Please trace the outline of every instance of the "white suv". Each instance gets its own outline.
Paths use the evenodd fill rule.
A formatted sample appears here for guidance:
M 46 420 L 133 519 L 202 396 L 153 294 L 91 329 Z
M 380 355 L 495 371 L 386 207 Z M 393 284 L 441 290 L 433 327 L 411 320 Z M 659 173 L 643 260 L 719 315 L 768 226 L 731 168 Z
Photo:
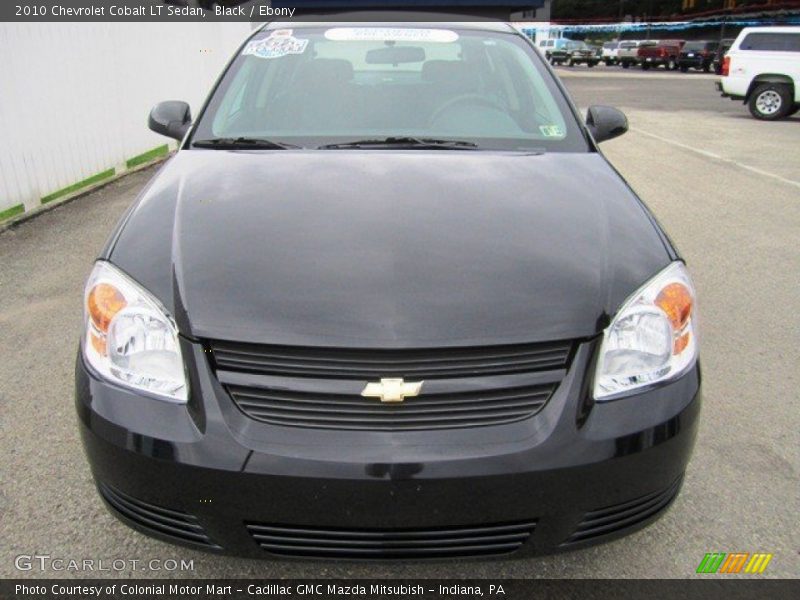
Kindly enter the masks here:
M 755 119 L 778 120 L 800 111 L 800 27 L 754 27 L 743 29 L 722 62 L 722 80 L 716 84 L 723 96 L 745 101 Z
M 618 59 L 619 49 L 620 42 L 616 41 L 604 43 L 602 47 L 602 59 L 607 66 L 611 66 L 617 63 Z

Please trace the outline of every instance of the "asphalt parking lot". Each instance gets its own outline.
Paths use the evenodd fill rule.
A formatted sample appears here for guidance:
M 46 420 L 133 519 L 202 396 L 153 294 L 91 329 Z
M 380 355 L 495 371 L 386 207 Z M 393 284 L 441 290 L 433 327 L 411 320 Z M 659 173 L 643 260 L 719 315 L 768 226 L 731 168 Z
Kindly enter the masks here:
M 331 562 L 273 562 L 220 557 L 171 546 L 133 532 L 107 514 L 93 487 L 79 441 L 72 400 L 73 364 L 81 323 L 82 287 L 92 262 L 115 222 L 153 173 L 152 169 L 134 174 L 0 234 L 0 452 L 4 457 L 0 478 L 0 577 L 54 576 L 62 573 L 15 570 L 14 557 L 21 554 L 42 554 L 71 559 L 194 559 L 193 572 L 129 570 L 101 574 L 125 576 L 264 577 L 691 577 L 706 552 L 766 552 L 775 554 L 764 577 L 797 577 L 800 573 L 800 415 L 797 390 L 800 383 L 800 250 L 797 243 L 800 230 L 800 117 L 777 123 L 755 122 L 742 105 L 718 97 L 710 75 L 582 67 L 557 69 L 579 105 L 614 104 L 627 112 L 632 131 L 602 147 L 611 161 L 650 206 L 687 259 L 699 290 L 705 403 L 697 446 L 682 493 L 670 511 L 656 524 L 623 540 L 586 550 L 533 559 L 478 562 L 367 564 Z

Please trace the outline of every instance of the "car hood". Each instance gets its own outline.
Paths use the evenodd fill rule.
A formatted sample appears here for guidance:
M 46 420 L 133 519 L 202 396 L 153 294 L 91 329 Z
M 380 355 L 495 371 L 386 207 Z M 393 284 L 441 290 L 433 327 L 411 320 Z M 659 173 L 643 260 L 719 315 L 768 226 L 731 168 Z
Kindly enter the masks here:
M 247 152 L 188 150 L 180 152 L 161 169 L 110 241 L 104 255 L 147 288 L 171 310 L 184 336 L 273 344 L 376 347 L 415 347 L 525 342 L 581 338 L 597 333 L 624 299 L 671 260 L 671 248 L 645 208 L 601 155 L 594 153 L 533 155 L 503 152 L 363 150 Z

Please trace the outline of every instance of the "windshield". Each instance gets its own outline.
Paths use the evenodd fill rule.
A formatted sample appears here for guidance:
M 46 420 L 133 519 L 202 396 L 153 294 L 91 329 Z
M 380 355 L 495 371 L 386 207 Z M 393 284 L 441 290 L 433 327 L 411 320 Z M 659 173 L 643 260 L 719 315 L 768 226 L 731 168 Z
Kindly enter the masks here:
M 569 105 L 536 51 L 519 34 L 437 26 L 423 27 L 416 23 L 413 27 L 312 26 L 261 31 L 247 43 L 224 76 L 197 125 L 192 141 L 224 138 L 228 143 L 239 138 L 267 140 L 308 148 L 328 147 L 353 141 L 407 138 L 470 141 L 479 149 L 570 151 L 588 151 L 588 146 Z

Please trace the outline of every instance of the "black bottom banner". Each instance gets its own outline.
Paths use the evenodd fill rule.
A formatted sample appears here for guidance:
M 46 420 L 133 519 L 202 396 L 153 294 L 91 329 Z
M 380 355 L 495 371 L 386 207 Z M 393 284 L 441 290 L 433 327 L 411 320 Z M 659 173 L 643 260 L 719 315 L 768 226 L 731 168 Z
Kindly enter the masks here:
M 800 598 L 800 580 L 705 579 L 683 580 L 532 580 L 512 579 L 482 580 L 440 580 L 432 579 L 410 580 L 316 579 L 228 580 L 130 580 L 30 579 L 32 580 L 0 580 L 0 598 L 69 600 L 76 599 L 122 599 L 229 600 L 304 598 L 319 600 L 358 598 L 369 600 L 407 598 L 429 600 L 562 598 L 580 600 L 613 600 L 676 598 L 681 600 L 706 599 L 767 599 Z

